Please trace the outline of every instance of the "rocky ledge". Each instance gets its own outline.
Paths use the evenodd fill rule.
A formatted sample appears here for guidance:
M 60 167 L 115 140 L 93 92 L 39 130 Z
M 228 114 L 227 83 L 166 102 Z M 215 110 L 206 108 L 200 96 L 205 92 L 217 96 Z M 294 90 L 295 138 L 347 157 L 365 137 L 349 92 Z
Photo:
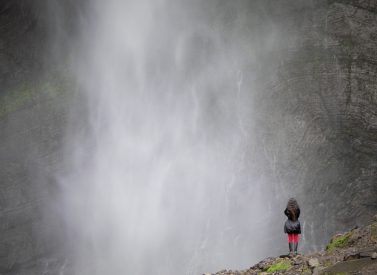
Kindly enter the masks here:
M 239 271 L 225 270 L 215 273 L 217 275 L 268 275 L 272 274 L 276 275 L 281 274 L 291 275 L 302 274 L 334 275 L 377 274 L 377 214 L 370 225 L 363 227 L 357 227 L 348 232 L 335 235 L 325 249 L 326 250 L 306 255 L 300 255 L 292 256 L 284 255 L 274 258 L 267 258 L 248 269 Z

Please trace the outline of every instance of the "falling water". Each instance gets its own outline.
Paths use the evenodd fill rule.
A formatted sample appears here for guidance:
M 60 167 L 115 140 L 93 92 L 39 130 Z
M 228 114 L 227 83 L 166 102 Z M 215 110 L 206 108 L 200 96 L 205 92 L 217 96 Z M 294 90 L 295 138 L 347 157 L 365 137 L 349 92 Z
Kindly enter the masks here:
M 257 46 L 256 37 L 244 35 L 248 15 L 241 5 L 230 6 L 224 2 L 186 1 L 111 1 L 90 1 L 90 11 L 84 17 L 74 65 L 82 100 L 78 102 L 79 112 L 72 114 L 71 131 L 67 136 L 66 161 L 70 171 L 57 175 L 63 192 L 61 197 L 69 241 L 67 246 L 71 248 L 75 274 L 197 274 L 226 267 L 246 267 L 263 256 L 263 238 L 267 231 L 254 229 L 260 224 L 266 224 L 263 202 L 268 197 L 268 184 L 255 176 L 253 152 L 254 144 L 252 107 L 253 83 Z

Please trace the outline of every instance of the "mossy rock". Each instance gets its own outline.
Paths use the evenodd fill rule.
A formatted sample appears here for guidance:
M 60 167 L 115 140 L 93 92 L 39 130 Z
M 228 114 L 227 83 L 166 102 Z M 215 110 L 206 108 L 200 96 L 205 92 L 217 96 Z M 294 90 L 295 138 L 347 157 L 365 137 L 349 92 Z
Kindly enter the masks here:
M 33 97 L 33 89 L 31 89 L 28 85 L 24 84 L 23 84 L 14 91 L 9 92 L 4 94 L 0 97 L 0 116 L 7 113 L 14 111 L 23 106 L 32 101 Z
M 304 267 L 301 272 L 301 275 L 311 275 L 312 273 L 308 266 L 304 266 Z
M 334 263 L 331 259 L 325 259 L 322 264 L 324 267 L 329 267 L 335 264 Z
M 350 232 L 347 233 L 336 237 L 332 239 L 330 243 L 327 245 L 326 249 L 328 252 L 332 252 L 336 250 L 338 248 L 343 248 L 348 246 L 350 241 L 350 237 L 352 236 L 352 233 Z
M 289 260 L 281 260 L 277 262 L 268 267 L 265 271 L 268 273 L 280 272 L 284 272 L 290 269 L 291 268 L 291 264 Z
M 61 95 L 66 94 L 74 90 L 73 81 L 67 77 L 63 75 L 52 74 L 47 77 L 43 79 L 33 82 L 27 82 L 21 83 L 17 86 L 11 89 L 4 91 L 0 94 L 0 118 L 8 114 L 39 102 L 47 100 L 51 100 Z

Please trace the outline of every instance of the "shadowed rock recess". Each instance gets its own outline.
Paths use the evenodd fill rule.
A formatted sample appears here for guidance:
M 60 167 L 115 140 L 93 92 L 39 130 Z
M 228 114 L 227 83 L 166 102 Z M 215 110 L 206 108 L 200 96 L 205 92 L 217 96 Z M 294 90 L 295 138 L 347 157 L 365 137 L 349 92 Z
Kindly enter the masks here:
M 251 95 L 250 107 L 253 117 L 253 130 L 258 146 L 246 151 L 246 156 L 256 155 L 261 158 L 253 166 L 255 175 L 272 183 L 270 198 L 283 208 L 287 198 L 294 195 L 301 203 L 304 241 L 302 249 L 306 252 L 321 249 L 335 232 L 348 230 L 356 226 L 366 225 L 377 209 L 377 2 L 372 0 L 316 1 L 254 1 L 264 15 L 261 25 L 273 26 L 279 36 L 279 46 L 258 55 L 261 66 L 243 72 L 244 83 L 251 82 L 257 89 Z M 72 44 L 63 43 L 75 37 L 86 1 L 9 1 L 0 2 L 0 241 L 0 274 L 58 274 L 66 269 L 68 258 L 64 253 L 64 233 L 60 230 L 59 207 L 46 209 L 46 205 L 50 206 L 59 189 L 53 178 L 62 168 L 64 138 L 70 109 L 76 100 L 75 86 L 70 75 L 69 61 Z M 286 245 L 280 221 L 270 221 L 271 248 L 270 255 L 279 255 L 285 251 Z M 299 261 L 306 261 L 305 256 L 287 260 L 293 266 Z M 365 229 L 357 229 L 352 233 L 367 230 L 375 233 L 375 224 Z M 218 0 L 217 6 L 225 9 L 232 5 Z M 307 265 L 307 275 L 315 269 Z M 319 253 L 317 258 L 324 261 L 325 255 Z M 255 274 L 251 273 L 224 273 L 217 274 Z M 234 1 L 236 7 L 242 1 Z M 258 249 L 251 244 L 249 249 Z M 53 13 L 59 9 L 59 16 Z M 275 210 L 282 215 L 282 209 Z

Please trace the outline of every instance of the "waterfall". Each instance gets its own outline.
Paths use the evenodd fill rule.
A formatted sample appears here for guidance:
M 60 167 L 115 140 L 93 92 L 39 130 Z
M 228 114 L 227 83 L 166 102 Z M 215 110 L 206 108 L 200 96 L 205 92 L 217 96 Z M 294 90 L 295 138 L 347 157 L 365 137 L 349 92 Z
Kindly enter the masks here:
M 213 12 L 217 5 L 213 2 L 179 3 L 175 1 L 91 1 L 89 16 L 83 22 L 74 63 L 81 99 L 75 109 L 81 109 L 79 119 L 86 122 L 76 124 L 78 117 L 72 114 L 72 130 L 66 139 L 66 160 L 69 171 L 58 176 L 62 191 L 61 199 L 76 274 L 195 274 L 216 270 L 220 267 L 245 267 L 260 257 L 266 230 L 254 234 L 259 224 L 266 224 L 263 201 L 269 197 L 267 183 L 255 176 L 253 151 L 256 145 L 253 139 L 252 97 L 254 88 L 252 70 L 246 71 L 246 64 L 253 66 L 255 59 L 251 42 L 241 35 L 247 15 L 240 6 L 236 9 L 237 18 L 226 9 L 218 14 Z M 249 53 L 246 59 L 243 54 L 246 49 Z

